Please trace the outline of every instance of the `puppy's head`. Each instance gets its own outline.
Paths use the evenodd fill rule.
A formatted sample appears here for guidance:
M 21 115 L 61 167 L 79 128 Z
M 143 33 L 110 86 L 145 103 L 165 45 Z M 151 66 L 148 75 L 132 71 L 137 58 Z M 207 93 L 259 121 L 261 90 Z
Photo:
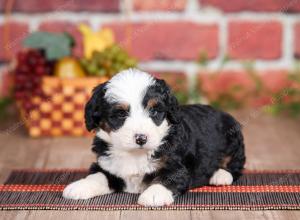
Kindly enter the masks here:
M 164 80 L 157 79 L 146 73 L 135 69 L 129 69 L 116 75 L 109 81 L 96 87 L 91 98 L 86 105 L 85 110 L 85 116 L 86 126 L 88 130 L 97 130 L 97 136 L 109 143 L 112 147 L 127 151 L 139 149 L 154 150 L 163 143 L 163 140 L 172 124 L 178 123 L 177 114 L 177 108 L 178 106 L 176 98 L 172 95 L 170 89 L 167 85 Z

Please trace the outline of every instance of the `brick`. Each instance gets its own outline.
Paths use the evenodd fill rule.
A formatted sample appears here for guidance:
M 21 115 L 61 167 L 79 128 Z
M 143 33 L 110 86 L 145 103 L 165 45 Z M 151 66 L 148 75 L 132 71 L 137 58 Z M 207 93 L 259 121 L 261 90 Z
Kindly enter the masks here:
M 300 84 L 293 84 L 288 76 L 288 71 L 284 70 L 267 70 L 256 72 L 256 76 L 261 83 L 261 88 L 257 91 L 256 84 L 256 80 L 244 70 L 225 70 L 214 73 L 208 72 L 200 72 L 199 77 L 198 90 L 211 102 L 223 100 L 224 102 L 224 97 L 230 97 L 244 106 L 260 107 L 273 104 L 276 101 L 281 101 L 275 98 L 287 100 L 289 97 L 287 89 L 292 87 L 296 88 Z
M 230 3 L 228 3 L 228 0 L 199 0 L 201 6 L 206 7 L 214 7 L 225 12 L 237 12 L 246 11 L 267 12 L 299 12 L 300 10 L 300 2 L 296 0 L 289 1 L 285 0 L 264 0 L 263 2 L 260 0 L 230 0 Z
M 230 57 L 236 59 L 267 59 L 267 60 L 280 58 L 282 51 L 281 47 L 282 43 L 282 26 L 279 22 L 275 21 L 258 22 L 248 21 L 231 21 L 228 26 L 228 33 L 227 52 Z
M 149 72 L 152 73 L 157 78 L 165 80 L 166 82 L 170 87 L 177 100 L 180 104 L 186 104 L 189 99 L 189 93 L 188 88 L 189 88 L 188 84 L 188 80 L 186 74 L 182 72 L 171 72 L 167 71 L 165 72 Z
M 284 70 L 269 70 L 263 72 L 265 73 L 261 74 L 261 79 L 263 83 L 263 86 L 266 91 L 273 93 L 279 93 L 286 88 L 289 88 L 291 85 L 291 81 L 290 81 L 288 76 L 288 72 Z
M 283 101 L 285 102 L 289 101 L 291 97 L 288 90 L 292 87 L 292 82 L 289 78 L 288 71 L 286 70 L 265 70 L 260 74 L 260 78 L 262 83 L 262 91 L 260 95 L 252 100 L 252 106 L 259 107 L 267 107 Z
M 75 55 L 80 57 L 83 53 L 83 45 L 82 36 L 77 27 L 78 24 L 72 23 L 73 22 L 61 21 L 50 21 L 48 22 L 41 23 L 38 29 L 41 31 L 44 31 L 56 33 L 61 33 L 66 32 L 70 34 L 74 37 L 75 42 L 75 46 L 73 49 L 74 56 Z
M 27 24 L 25 23 L 18 22 L 14 21 L 12 21 L 8 23 L 2 23 L 0 26 L 0 60 L 3 61 L 7 61 L 12 58 L 13 58 L 16 53 L 22 48 L 22 42 L 25 37 L 29 35 L 29 28 Z
M 218 27 L 214 24 L 198 24 L 190 22 L 150 22 L 148 23 L 116 23 L 106 24 L 105 26 L 110 28 L 114 31 L 117 41 L 134 56 L 143 61 L 156 60 L 172 60 L 176 59 L 181 60 L 194 60 L 198 58 L 200 52 L 206 52 L 209 59 L 217 56 L 218 50 Z
M 300 58 L 300 23 L 296 23 L 294 27 L 294 42 L 295 40 L 294 44 L 295 46 L 294 50 L 294 54 L 296 58 Z
M 119 11 L 119 0 L 53 0 L 49 1 L 33 0 L 15 0 L 12 11 L 29 12 L 36 12 L 59 11 L 94 11 L 111 12 L 115 12 Z M 1 4 L 0 9 L 3 11 L 8 0 L 0 0 Z
M 158 71 L 154 72 L 150 71 L 151 74 L 157 78 L 165 80 L 170 87 L 171 87 L 174 92 L 187 92 L 188 90 L 188 82 L 186 74 L 185 74 L 182 72 L 169 72 L 171 71 L 159 72 Z
M 185 9 L 186 3 L 188 1 L 184 0 L 133 0 L 133 8 L 138 11 L 182 11 Z
M 248 97 L 252 92 L 255 88 L 255 84 L 254 82 L 245 71 L 225 70 L 227 71 L 223 71 L 216 73 L 209 73 L 201 72 L 199 75 L 199 81 L 198 85 L 200 90 L 206 95 L 209 100 L 214 101 L 220 97 L 224 94 L 229 93 L 233 95 L 236 100 L 242 101 Z

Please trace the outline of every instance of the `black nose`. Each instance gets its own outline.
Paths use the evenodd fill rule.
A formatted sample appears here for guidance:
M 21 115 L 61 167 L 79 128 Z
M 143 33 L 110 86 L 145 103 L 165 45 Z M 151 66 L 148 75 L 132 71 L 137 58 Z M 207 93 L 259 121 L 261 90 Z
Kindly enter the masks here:
M 147 141 L 147 136 L 143 134 L 137 134 L 135 135 L 136 143 L 141 146 L 144 145 Z

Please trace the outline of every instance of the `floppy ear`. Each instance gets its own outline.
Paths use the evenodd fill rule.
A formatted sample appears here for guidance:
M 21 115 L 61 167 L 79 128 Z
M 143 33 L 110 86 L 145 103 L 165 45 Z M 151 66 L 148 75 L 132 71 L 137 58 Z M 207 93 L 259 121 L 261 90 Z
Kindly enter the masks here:
M 174 124 L 178 124 L 180 121 L 178 114 L 178 102 L 176 97 L 170 92 L 168 100 L 169 106 L 167 113 L 167 116 L 170 122 Z
M 105 89 L 106 83 L 103 83 L 94 88 L 92 96 L 85 106 L 85 122 L 87 130 L 90 131 L 96 128 L 98 128 L 102 118 L 103 118 L 103 111 L 105 108 L 107 103 L 106 102 L 104 98 L 106 87 Z
M 166 104 L 168 106 L 167 113 L 167 119 L 168 119 L 170 123 L 175 124 L 179 123 L 178 110 L 178 103 L 177 98 L 173 95 L 171 90 L 170 88 L 164 80 L 160 79 L 159 78 L 158 83 L 162 89 L 163 87 L 163 93 Z

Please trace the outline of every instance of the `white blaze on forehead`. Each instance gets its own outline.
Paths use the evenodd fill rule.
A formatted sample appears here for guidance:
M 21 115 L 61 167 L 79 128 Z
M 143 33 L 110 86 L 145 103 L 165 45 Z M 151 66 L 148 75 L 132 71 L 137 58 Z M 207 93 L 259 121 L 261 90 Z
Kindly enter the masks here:
M 121 72 L 113 77 L 106 85 L 105 99 L 110 103 L 119 103 L 129 105 L 129 115 L 121 126 L 117 130 L 110 132 L 108 136 L 103 132 L 98 134 L 101 138 L 108 141 L 115 148 L 122 149 L 126 151 L 132 149 L 136 149 L 138 146 L 135 139 L 135 134 L 143 134 L 147 136 L 147 141 L 143 146 L 145 149 L 152 150 L 162 144 L 163 138 L 167 135 L 169 127 L 166 118 L 158 127 L 149 116 L 148 109 L 145 109 L 142 102 L 149 87 L 155 84 L 155 78 L 144 72 L 134 69 L 130 69 Z
M 155 83 L 155 81 L 153 77 L 147 73 L 136 69 L 130 69 L 121 72 L 113 77 L 106 86 L 107 90 L 106 91 L 105 98 L 109 103 L 116 102 L 121 102 L 131 104 L 129 105 L 141 104 L 143 98 L 145 94 L 147 88 Z

